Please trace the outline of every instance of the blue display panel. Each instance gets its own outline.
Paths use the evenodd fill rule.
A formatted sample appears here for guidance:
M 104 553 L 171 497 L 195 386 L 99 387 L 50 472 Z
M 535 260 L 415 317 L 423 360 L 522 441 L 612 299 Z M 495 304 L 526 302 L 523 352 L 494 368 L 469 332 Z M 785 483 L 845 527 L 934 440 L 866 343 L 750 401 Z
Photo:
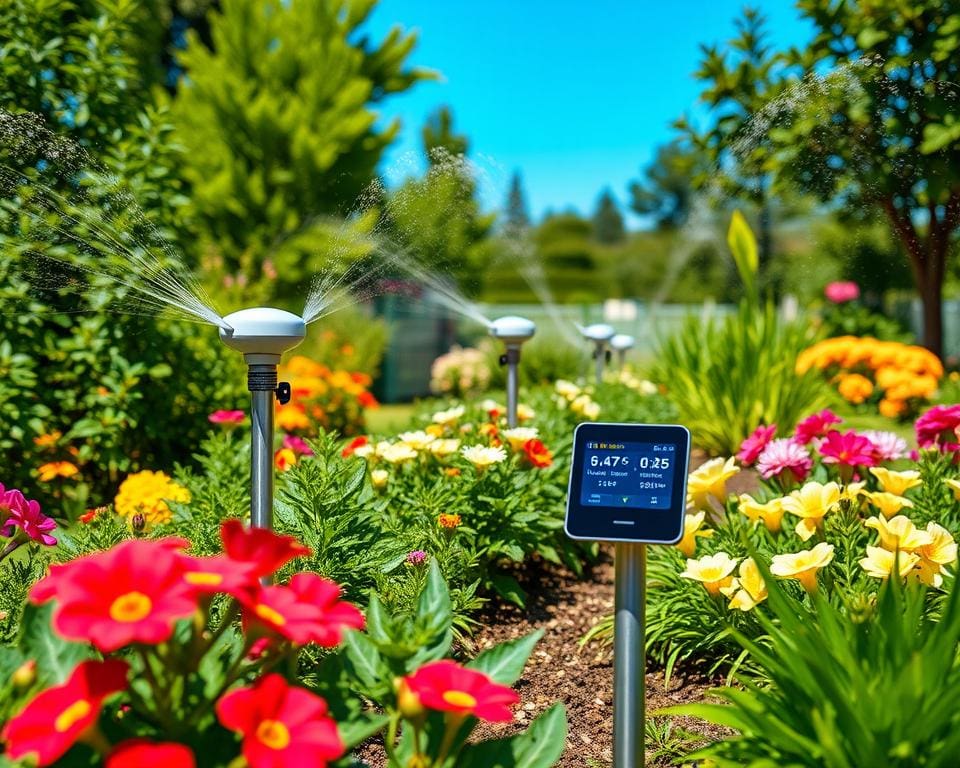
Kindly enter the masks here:
M 670 425 L 583 423 L 575 431 L 565 526 L 566 533 L 575 539 L 672 544 L 681 539 L 686 503 L 686 485 L 691 435 L 684 426 Z

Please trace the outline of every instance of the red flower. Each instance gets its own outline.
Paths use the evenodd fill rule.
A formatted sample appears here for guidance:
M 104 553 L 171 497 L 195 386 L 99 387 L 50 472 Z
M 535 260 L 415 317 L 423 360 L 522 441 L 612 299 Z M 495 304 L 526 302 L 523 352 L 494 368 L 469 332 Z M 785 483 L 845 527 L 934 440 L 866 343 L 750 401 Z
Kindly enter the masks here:
M 56 545 L 57 539 L 49 533 L 56 529 L 56 522 L 41 512 L 39 502 L 25 499 L 20 490 L 10 490 L 3 494 L 2 501 L 2 514 L 5 520 L 0 527 L 0 535 L 9 537 L 14 535 L 14 529 L 19 528 L 23 531 L 23 535 L 34 541 L 50 546 Z
M 355 438 L 348 444 L 344 448 L 341 454 L 343 458 L 347 458 L 353 455 L 357 448 L 361 447 L 369 443 L 369 439 L 365 436 L 360 436 Z
M 274 586 L 266 587 L 241 599 L 247 620 L 259 623 L 295 643 L 301 645 L 312 642 L 325 647 L 335 647 L 342 641 L 343 631 L 349 628 L 359 629 L 363 627 L 363 617 L 359 610 L 352 604 L 339 600 L 340 590 L 339 586 L 312 573 L 297 573 L 287 586 Z
M 241 410 L 216 410 L 208 416 L 208 420 L 212 423 L 216 424 L 237 425 L 243 423 L 246 417 L 245 412 Z
M 242 752 L 250 768 L 325 768 L 329 762 L 337 759 L 346 751 L 334 721 L 328 714 L 328 708 L 324 699 L 303 689 L 289 686 L 281 676 L 275 673 L 264 676 L 252 686 L 239 688 L 228 693 L 215 705 L 218 718 L 226 728 L 243 734 Z
M 759 425 L 756 430 L 741 443 L 740 449 L 736 456 L 744 465 L 749 465 L 754 463 L 765 448 L 773 438 L 777 430 L 777 424 L 772 424 L 768 426 Z
M 35 585 L 30 594 L 31 601 L 38 603 L 54 598 L 58 601 L 51 624 L 65 639 L 92 642 L 100 651 L 111 652 L 131 643 L 155 644 L 167 640 L 172 634 L 175 621 L 192 614 L 196 607 L 193 588 L 184 581 L 182 558 L 170 543 L 159 541 L 127 540 L 108 550 L 83 557 L 61 566 Z
M 106 760 L 105 768 L 196 768 L 196 762 L 192 752 L 186 745 L 170 742 L 155 743 L 144 739 L 132 739 L 123 742 L 116 746 Z
M 375 409 L 379 407 L 379 404 L 374 395 L 367 391 L 362 391 L 357 397 L 358 402 L 361 407 L 371 409 Z
M 552 463 L 552 454 L 543 442 L 536 438 L 532 438 L 524 443 L 522 449 L 527 461 L 534 467 L 541 468 L 549 467 Z
M 221 525 L 221 537 L 225 552 L 232 560 L 253 565 L 253 574 L 258 577 L 272 574 L 292 559 L 312 554 L 311 550 L 298 542 L 294 537 L 277 534 L 267 529 L 250 527 L 246 529 L 239 519 L 228 519 Z
M 92 522 L 100 512 L 104 508 L 92 508 L 94 509 L 89 509 L 84 513 L 79 516 L 79 521 L 84 524 L 88 524 Z
M 6 756 L 14 761 L 33 752 L 39 766 L 51 765 L 62 756 L 96 724 L 104 700 L 112 694 L 126 689 L 128 664 L 115 658 L 103 661 L 87 660 L 78 665 L 65 683 L 45 690 L 32 699 L 21 712 L 7 723 L 0 737 L 7 745 Z
M 409 690 L 418 697 L 423 706 L 429 709 L 453 713 L 461 716 L 470 715 L 493 722 L 505 722 L 513 720 L 513 716 L 509 707 L 518 703 L 520 699 L 517 693 L 510 688 L 493 682 L 486 674 L 460 666 L 449 659 L 425 664 L 404 681 Z
M 877 462 L 877 454 L 875 445 L 867 438 L 851 430 L 842 434 L 838 430 L 833 430 L 828 433 L 826 438 L 819 448 L 824 464 L 836 464 L 842 467 L 852 467 L 861 466 L 866 467 L 875 466 Z
M 195 596 L 207 594 L 224 593 L 236 596 L 258 586 L 255 563 L 236 561 L 225 555 L 220 555 L 205 557 L 197 557 L 182 555 L 182 577 L 192 590 Z
M 859 298 L 860 292 L 859 286 L 856 282 L 848 281 L 835 281 L 827 284 L 824 290 L 825 297 L 831 302 L 835 304 L 840 304 L 855 300 Z
M 794 439 L 797 442 L 805 445 L 810 443 L 814 438 L 824 436 L 830 431 L 831 425 L 841 423 L 842 419 L 828 409 L 825 409 L 820 412 L 812 415 L 801 421 L 797 426 Z
M 915 428 L 918 444 L 920 448 L 938 447 L 944 453 L 960 451 L 960 444 L 957 430 L 960 425 L 960 404 L 954 405 L 940 405 L 932 407 L 918 418 L 915 424 Z

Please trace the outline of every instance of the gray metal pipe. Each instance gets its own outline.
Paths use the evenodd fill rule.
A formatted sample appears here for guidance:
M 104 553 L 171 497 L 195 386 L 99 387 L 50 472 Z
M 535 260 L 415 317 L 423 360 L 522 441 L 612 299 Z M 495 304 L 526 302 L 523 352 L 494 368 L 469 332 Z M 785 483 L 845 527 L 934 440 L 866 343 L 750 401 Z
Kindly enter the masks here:
M 252 429 L 251 434 L 251 523 L 253 527 L 272 528 L 273 520 L 274 472 L 273 438 L 274 434 L 275 391 L 277 387 L 277 366 L 273 364 L 250 364 L 248 371 L 248 388 L 251 392 L 252 403 L 251 408 Z
M 505 357 L 507 368 L 506 394 L 507 398 L 507 415 L 508 427 L 512 429 L 518 426 L 518 417 L 519 381 L 518 368 L 520 357 L 520 345 L 507 345 Z
M 645 761 L 644 730 L 645 708 L 645 590 L 646 555 L 645 544 L 617 543 L 615 553 L 615 623 L 614 646 L 614 768 L 643 768 Z
M 596 383 L 599 385 L 603 383 L 603 377 L 605 365 L 606 347 L 602 342 L 596 345 L 595 357 L 596 373 Z

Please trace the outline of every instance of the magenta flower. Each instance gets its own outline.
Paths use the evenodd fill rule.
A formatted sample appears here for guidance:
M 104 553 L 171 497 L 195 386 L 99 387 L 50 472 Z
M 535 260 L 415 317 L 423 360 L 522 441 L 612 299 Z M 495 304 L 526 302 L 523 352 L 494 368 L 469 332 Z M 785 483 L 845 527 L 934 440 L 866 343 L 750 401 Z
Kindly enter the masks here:
M 815 438 L 824 436 L 830 431 L 831 425 L 841 423 L 842 419 L 829 409 L 825 409 L 822 411 L 812 415 L 801 421 L 797 426 L 794 438 L 796 442 L 806 445 L 813 441 Z
M 757 460 L 757 469 L 765 480 L 775 477 L 785 482 L 802 482 L 808 475 L 812 468 L 813 462 L 805 447 L 791 439 L 777 439 L 769 442 L 760 454 Z
M 773 438 L 777 430 L 777 425 L 773 424 L 768 426 L 759 425 L 755 431 L 742 442 L 739 451 L 736 455 L 742 464 L 749 465 L 756 461 L 758 456 Z
M 960 438 L 957 434 L 957 430 L 960 425 L 960 404 L 934 406 L 920 416 L 915 423 L 917 442 L 920 448 L 938 447 L 940 451 L 944 453 L 960 451 Z
M 217 424 L 229 425 L 231 426 L 240 424 L 244 422 L 246 417 L 245 412 L 241 410 L 216 410 L 208 416 L 208 420 L 212 423 Z
M 893 432 L 876 430 L 865 430 L 861 434 L 873 444 L 878 462 L 893 461 L 910 455 L 906 441 Z
M 0 535 L 7 537 L 13 536 L 16 528 L 20 528 L 26 536 L 32 540 L 48 546 L 56 545 L 57 539 L 49 533 L 57 528 L 55 521 L 41 513 L 39 503 L 34 500 L 26 500 L 19 490 L 11 490 L 3 493 L 2 505 L 8 505 L 5 512 L 6 518 L 0 531 Z
M 841 469 L 842 474 L 847 474 L 845 468 L 850 469 L 857 467 L 868 467 L 875 466 L 878 462 L 877 452 L 876 448 L 870 439 L 852 430 L 842 433 L 836 430 L 831 430 L 825 440 L 820 444 L 819 449 L 824 464 L 837 464 Z
M 831 302 L 835 304 L 840 304 L 855 300 L 860 297 L 860 289 L 856 282 L 848 281 L 838 281 L 829 283 L 824 290 L 825 297 Z
M 298 455 L 309 456 L 315 455 L 313 451 L 304 439 L 298 436 L 288 434 L 284 435 L 282 443 L 283 447 L 291 450 Z
M 427 560 L 427 552 L 420 550 L 415 550 L 408 553 L 406 557 L 406 563 L 413 565 L 421 565 Z

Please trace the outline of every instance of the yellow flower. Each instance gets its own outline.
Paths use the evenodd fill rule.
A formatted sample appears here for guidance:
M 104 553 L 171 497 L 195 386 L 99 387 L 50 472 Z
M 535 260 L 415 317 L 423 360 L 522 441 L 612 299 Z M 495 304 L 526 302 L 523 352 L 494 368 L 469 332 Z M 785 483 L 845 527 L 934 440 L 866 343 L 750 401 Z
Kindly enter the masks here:
M 533 419 L 536 417 L 536 413 L 530 406 L 520 403 L 517 407 L 517 417 L 520 422 L 528 421 Z
M 567 400 L 572 402 L 580 393 L 580 388 L 571 382 L 561 379 L 560 379 L 555 382 L 555 391 Z
M 686 569 L 681 573 L 680 577 L 702 582 L 709 593 L 714 596 L 719 595 L 721 588 L 729 586 L 732 581 L 732 576 L 730 575 L 738 563 L 725 552 L 719 552 L 715 554 L 702 557 L 698 560 L 688 559 Z
M 371 479 L 373 487 L 378 490 L 383 490 L 387 485 L 389 478 L 389 471 L 382 469 L 375 469 L 371 471 Z
M 438 439 L 429 445 L 429 452 L 436 457 L 441 458 L 456 453 L 459 449 L 461 442 L 459 439 Z
M 287 471 L 297 464 L 297 455 L 291 448 L 282 448 L 276 451 L 274 459 L 275 465 L 278 471 L 283 472 Z
M 871 467 L 869 471 L 879 480 L 881 487 L 883 491 L 896 496 L 902 496 L 908 490 L 922 484 L 919 471 L 913 470 L 896 472 L 882 467 Z
M 465 414 L 465 407 L 461 405 L 447 410 L 434 413 L 432 417 L 434 424 L 442 426 L 453 426 Z
M 840 488 L 836 482 L 822 484 L 815 482 L 808 482 L 800 489 L 792 492 L 790 496 L 783 499 L 783 510 L 801 518 L 795 529 L 802 540 L 807 541 L 817 530 L 822 524 L 823 519 L 827 513 L 831 511 L 840 500 Z
M 772 559 L 770 571 L 774 575 L 780 578 L 791 579 L 797 579 L 808 593 L 817 592 L 817 572 L 833 560 L 834 546 L 825 542 L 821 542 L 812 549 L 790 554 L 775 555 Z
M 744 611 L 748 611 L 767 598 L 768 594 L 766 586 L 758 567 L 752 558 L 746 558 L 740 564 L 737 578 L 733 579 L 731 585 L 720 590 L 730 599 L 729 608 Z
M 37 468 L 40 482 L 48 482 L 58 477 L 69 478 L 77 474 L 79 470 L 75 465 L 67 461 L 58 461 L 44 464 Z
M 688 478 L 688 504 L 695 509 L 708 509 L 708 500 L 712 495 L 722 506 L 727 496 L 726 485 L 727 481 L 741 470 L 736 466 L 734 457 L 730 457 L 726 461 L 722 458 L 716 458 L 706 462 L 691 473 Z
M 960 480 L 956 479 L 948 479 L 944 481 L 950 487 L 954 494 L 956 500 L 960 502 Z
M 594 422 L 599 417 L 601 410 L 599 403 L 591 400 L 583 406 L 582 413 L 583 417 Z
M 763 503 L 758 502 L 748 494 L 740 494 L 739 499 L 739 510 L 754 523 L 762 522 L 771 533 L 779 533 L 781 529 L 782 516 L 784 511 L 782 498 L 775 498 Z
M 189 491 L 176 483 L 165 473 L 145 470 L 128 476 L 121 485 L 114 502 L 115 511 L 123 517 L 130 518 L 137 514 L 142 514 L 148 526 L 166 523 L 172 519 L 172 513 L 167 505 L 167 501 L 186 503 L 190 501 Z
M 865 526 L 874 529 L 878 532 L 881 546 L 891 551 L 898 550 L 912 552 L 933 543 L 933 534 L 918 529 L 910 519 L 902 515 L 897 515 L 888 520 L 883 517 L 872 517 L 865 521 Z
M 867 556 L 859 561 L 860 566 L 873 578 L 887 579 L 897 563 L 900 577 L 904 577 L 911 572 L 918 563 L 920 559 L 916 554 L 900 551 L 898 560 L 895 552 L 879 547 L 866 546 Z
M 957 559 L 958 550 L 957 545 L 949 531 L 934 522 L 929 522 L 926 528 L 926 533 L 930 535 L 931 540 L 929 544 L 924 545 L 915 550 L 918 555 L 924 559 L 940 565 L 948 565 L 954 563 Z
M 421 430 L 401 433 L 398 437 L 400 443 L 416 451 L 424 451 L 437 437 Z
M 711 537 L 715 531 L 701 528 L 705 519 L 705 513 L 701 511 L 695 514 L 685 513 L 684 524 L 684 531 L 682 539 L 676 545 L 683 555 L 688 558 L 692 557 L 695 551 L 697 537 Z
M 439 424 L 431 424 L 426 426 L 424 431 L 428 434 L 438 438 L 442 436 L 445 432 L 445 427 Z
M 903 497 L 886 492 L 874 492 L 864 494 L 869 500 L 871 504 L 878 508 L 883 516 L 888 519 L 898 514 L 903 507 L 910 508 L 915 507 L 912 501 Z
M 410 445 L 403 443 L 392 444 L 382 442 L 377 444 L 376 450 L 376 454 L 385 461 L 392 464 L 401 464 L 416 458 L 418 454 Z
M 483 470 L 492 465 L 506 460 L 506 452 L 500 447 L 488 447 L 480 445 L 461 448 L 461 454 L 479 470 Z
M 517 451 L 521 450 L 526 442 L 539 436 L 537 428 L 521 427 L 516 428 L 504 430 L 501 434 L 508 442 L 512 450 Z
M 853 501 L 857 500 L 859 496 L 863 495 L 866 483 L 862 481 L 858 482 L 850 482 L 844 485 L 841 489 L 840 500 L 846 500 Z

